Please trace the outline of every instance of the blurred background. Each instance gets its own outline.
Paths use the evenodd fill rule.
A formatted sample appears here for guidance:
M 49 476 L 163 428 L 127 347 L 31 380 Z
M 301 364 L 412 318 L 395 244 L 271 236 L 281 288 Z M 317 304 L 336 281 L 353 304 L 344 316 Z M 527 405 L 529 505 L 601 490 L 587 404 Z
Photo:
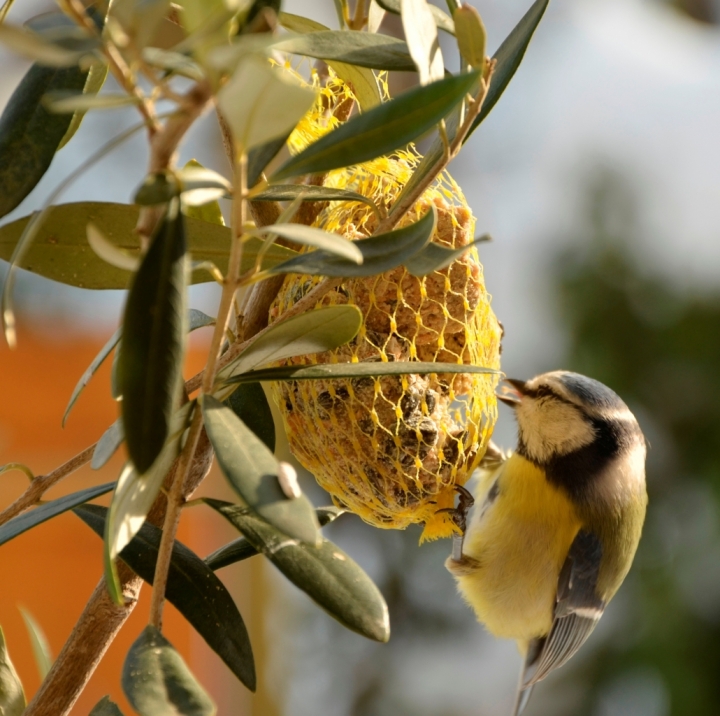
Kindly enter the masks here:
M 715 716 L 720 702 L 720 378 L 720 1 L 714 0 L 553 0 L 512 85 L 451 168 L 478 218 L 478 229 L 496 239 L 480 251 L 496 312 L 506 328 L 502 369 L 518 379 L 561 367 L 588 374 L 614 388 L 636 413 L 651 445 L 648 462 L 650 509 L 635 567 L 580 655 L 536 688 L 526 716 Z M 260 695 L 250 698 L 234 685 L 221 662 L 177 620 L 172 637 L 219 702 L 221 714 L 264 716 L 504 716 L 510 709 L 520 663 L 514 644 L 492 639 L 474 620 L 443 567 L 450 542 L 417 546 L 419 530 L 377 531 L 346 514 L 326 532 L 371 574 L 389 604 L 393 634 L 389 645 L 374 644 L 344 630 L 259 560 L 222 571 L 249 622 L 264 676 Z M 65 400 L 93 353 L 115 329 L 123 296 L 71 289 L 25 275 L 18 282 L 22 351 L 38 360 L 31 364 L 0 347 L 0 378 L 5 396 L 13 382 L 17 395 L 0 414 L 0 463 L 23 460 L 41 472 L 97 438 L 114 416 L 104 373 L 71 420 L 88 427 L 74 450 L 58 438 L 51 446 L 37 416 L 57 428 Z M 47 632 L 56 654 L 101 572 L 99 543 L 77 562 L 89 576 L 73 588 L 15 557 L 12 585 L 3 584 L 0 619 L 29 691 L 38 685 L 15 604 L 23 600 Z M 90 152 L 137 119 L 129 110 L 89 114 L 74 141 L 59 154 L 37 190 L 2 223 L 27 214 Z M 61 199 L 127 201 L 142 178 L 146 155 L 141 138 L 104 160 Z M 524 13 L 530 0 L 476 0 L 494 49 Z M 227 170 L 214 117 L 206 117 L 194 130 L 181 154 L 223 172 Z M 218 520 L 191 510 L 181 536 L 203 556 L 233 535 Z M 16 549 L 42 553 L 63 528 L 80 544 L 92 539 L 67 516 L 15 540 Z M 4 103 L 28 66 L 0 48 L 0 105 Z M 285 9 L 334 26 L 334 10 L 329 0 L 286 0 Z M 122 648 L 90 684 L 94 701 L 108 691 L 117 696 Z M 513 417 L 502 411 L 495 439 L 506 448 L 515 444 Z M 16 22 L 52 6 L 49 2 L 25 1 L 14 7 L 9 19 Z M 194 288 L 191 306 L 213 312 L 214 288 Z M 21 480 L 7 475 L 0 485 L 3 505 L 21 489 Z M 329 500 L 308 478 L 303 484 L 318 505 Z M 5 577 L 10 544 L 0 549 L 0 569 Z M 204 490 L 222 497 L 222 481 L 214 480 Z M 141 627 L 128 625 L 123 633 L 129 645 Z M 86 715 L 93 701 L 88 695 L 75 712 Z M 19 420 L 19 404 L 26 404 L 27 424 Z M 59 592 L 69 605 L 59 610 Z

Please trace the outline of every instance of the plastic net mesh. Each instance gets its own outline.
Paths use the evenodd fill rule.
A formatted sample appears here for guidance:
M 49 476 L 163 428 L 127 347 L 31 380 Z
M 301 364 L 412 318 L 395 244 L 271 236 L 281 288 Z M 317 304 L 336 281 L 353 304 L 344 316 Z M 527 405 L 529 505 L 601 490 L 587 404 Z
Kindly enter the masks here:
M 455 528 L 448 515 L 437 511 L 454 505 L 454 484 L 464 484 L 482 457 L 495 422 L 497 410 L 495 391 L 498 376 L 471 374 L 411 375 L 273 383 L 272 390 L 284 421 L 291 450 L 339 506 L 351 510 L 373 526 L 401 529 L 412 523 L 424 523 L 423 539 L 450 536 Z M 447 268 L 418 279 L 401 267 L 374 277 L 348 280 L 324 296 L 318 305 L 354 304 L 365 318 L 357 338 L 336 350 L 286 361 L 295 364 L 388 361 L 430 361 L 460 363 L 499 368 L 501 329 L 492 311 L 476 249 L 471 249 Z M 330 173 L 325 185 L 357 191 L 388 207 L 400 192 L 420 157 L 413 150 Z M 398 226 L 419 220 L 433 202 L 439 215 L 433 242 L 457 248 L 472 241 L 475 221 L 460 190 L 448 174 L 442 174 Z M 314 225 L 354 240 L 370 236 L 378 220 L 367 205 L 333 201 L 320 213 Z M 289 274 L 272 308 L 269 320 L 274 320 L 323 279 Z M 324 100 L 305 119 L 291 140 L 297 150 L 327 130 Z M 334 101 L 350 93 L 348 88 L 335 78 Z

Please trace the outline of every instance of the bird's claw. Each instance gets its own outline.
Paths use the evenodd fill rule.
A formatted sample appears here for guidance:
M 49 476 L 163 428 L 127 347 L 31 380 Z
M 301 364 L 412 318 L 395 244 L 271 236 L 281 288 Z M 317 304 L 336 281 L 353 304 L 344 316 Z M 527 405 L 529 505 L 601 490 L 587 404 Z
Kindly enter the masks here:
M 448 508 L 443 508 L 437 511 L 437 513 L 447 513 L 463 535 L 465 533 L 467 525 L 467 516 L 475 501 L 471 493 L 465 487 L 455 484 L 454 488 L 459 494 L 459 500 L 456 507 Z

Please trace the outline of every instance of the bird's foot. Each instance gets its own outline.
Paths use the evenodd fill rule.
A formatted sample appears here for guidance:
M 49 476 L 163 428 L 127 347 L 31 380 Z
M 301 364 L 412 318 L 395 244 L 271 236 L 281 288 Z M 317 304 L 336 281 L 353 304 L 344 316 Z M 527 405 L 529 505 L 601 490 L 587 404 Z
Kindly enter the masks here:
M 449 561 L 456 562 L 462 562 L 463 558 L 463 549 L 464 537 L 467 526 L 467 516 L 475 501 L 471 493 L 464 487 L 460 485 L 455 485 L 454 488 L 459 494 L 459 499 L 456 507 L 439 509 L 438 513 L 446 512 L 460 531 L 453 535 L 453 547 L 451 557 Z

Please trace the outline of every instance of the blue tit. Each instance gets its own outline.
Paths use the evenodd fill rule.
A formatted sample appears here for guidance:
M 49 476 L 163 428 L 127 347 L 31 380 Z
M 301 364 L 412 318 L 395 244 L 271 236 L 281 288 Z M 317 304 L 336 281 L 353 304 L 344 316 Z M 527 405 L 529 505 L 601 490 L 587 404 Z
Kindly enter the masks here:
M 575 373 L 560 371 L 543 374 L 528 381 L 508 380 L 509 387 L 497 397 L 513 407 L 518 425 L 517 451 L 506 457 L 496 451 L 485 460 L 477 493 L 477 504 L 466 526 L 466 516 L 474 498 L 462 489 L 458 508 L 451 512 L 461 532 L 445 565 L 456 579 L 460 593 L 492 635 L 517 640 L 524 661 L 513 715 L 522 712 L 533 686 L 572 657 L 589 636 L 630 569 L 639 542 L 647 504 L 645 477 L 646 442 L 636 419 L 620 397 L 602 383 Z

